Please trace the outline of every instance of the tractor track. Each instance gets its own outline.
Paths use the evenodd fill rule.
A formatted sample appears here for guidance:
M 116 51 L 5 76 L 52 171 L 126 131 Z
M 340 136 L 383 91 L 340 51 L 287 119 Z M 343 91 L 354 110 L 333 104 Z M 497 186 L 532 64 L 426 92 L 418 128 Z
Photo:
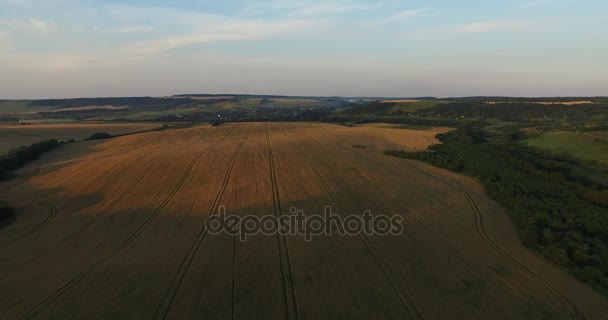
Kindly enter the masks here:
M 284 309 L 286 319 L 299 319 L 298 313 L 297 302 L 293 280 L 292 270 L 290 262 L 287 240 L 285 235 L 278 232 L 276 233 L 278 245 L 279 267 L 281 273 L 282 295 L 283 299 Z M 278 220 L 283 215 L 281 206 L 275 167 L 273 150 L 270 135 L 270 129 L 268 123 L 266 123 L 266 133 L 267 151 L 269 159 L 269 164 L 270 168 L 273 202 L 273 207 L 275 215 Z
M 32 319 L 42 312 L 46 308 L 71 288 L 93 271 L 115 256 L 128 246 L 141 235 L 181 188 L 197 161 L 213 147 L 222 143 L 232 132 L 230 132 L 220 141 L 206 148 L 195 156 L 191 161 L 175 186 L 170 193 L 145 221 L 141 224 L 137 230 L 133 233 L 118 247 L 81 272 L 33 307 L 18 319 Z
M 24 239 L 43 229 L 48 224 L 58 215 L 70 206 L 75 201 L 76 197 L 72 197 L 62 206 L 58 209 L 49 203 L 33 196 L 29 196 L 33 202 L 43 206 L 49 210 L 49 215 L 39 224 L 30 230 L 4 243 L 0 244 L 0 249 L 10 245 L 16 242 Z M 94 184 L 118 167 L 113 166 L 103 172 L 95 179 L 88 184 L 76 194 L 80 195 L 85 192 Z M 76 175 L 83 170 L 96 164 L 96 162 L 91 163 L 83 166 L 70 175 L 60 180 L 60 183 L 67 180 Z M 128 161 L 139 156 L 137 153 L 135 155 L 128 157 L 122 161 Z M 14 194 L 7 193 L 6 191 L 0 191 L 0 192 L 10 196 L 14 196 Z M 151 148 L 154 150 L 163 148 L 165 146 L 159 146 Z M 115 155 L 102 158 L 107 159 L 118 155 Z
M 405 288 L 390 266 L 383 254 L 373 243 L 367 235 L 363 234 L 359 234 L 358 236 L 367 250 L 378 266 L 379 266 L 388 282 L 394 290 L 410 317 L 414 319 L 422 319 L 424 318 L 419 308 L 412 297 Z M 319 171 L 314 165 L 312 161 L 306 152 L 304 152 L 300 145 L 297 145 L 298 149 L 310 168 L 312 169 L 315 175 L 326 191 L 338 208 L 343 217 L 347 216 L 347 211 L 338 199 L 329 183 L 325 179 Z
M 462 262 L 480 275 L 492 281 L 518 296 L 522 299 L 538 307 L 548 314 L 552 314 L 557 318 L 564 318 L 562 315 L 552 310 L 545 305 L 537 301 L 528 294 L 485 271 L 468 259 L 456 248 L 421 220 L 410 212 L 410 211 L 402 207 L 400 203 L 395 200 L 384 190 L 365 175 L 355 166 L 353 166 L 355 172 L 370 186 L 371 186 L 387 198 L 399 212 L 403 212 L 406 217 L 414 222 L 427 232 L 431 234 L 435 239 L 445 247 Z M 346 159 L 343 157 L 344 162 L 352 164 L 352 160 Z M 311 139 L 321 146 L 324 146 L 317 140 L 311 137 Z
M 152 164 L 131 184 L 128 187 L 120 196 L 115 199 L 106 207 L 101 211 L 96 214 L 90 219 L 78 228 L 36 256 L 31 258 L 20 264 L 15 268 L 0 277 L 0 281 L 6 278 L 10 275 L 28 266 L 44 257 L 65 244 L 92 225 L 94 223 L 102 216 L 111 210 L 134 190 L 153 168 L 155 164 L 159 162 L 158 161 Z
M 180 287 L 198 252 L 208 233 L 205 222 L 203 225 L 196 238 L 191 245 L 186 255 L 173 275 L 170 283 L 159 303 L 156 308 L 152 319 L 165 319 L 168 317 Z M 206 217 L 214 217 L 217 212 L 218 208 L 230 181 L 236 160 L 241 150 L 245 144 L 249 136 L 246 136 L 243 140 L 237 147 L 231 157 L 229 163 L 228 168 L 221 186 L 218 191 L 209 213 Z
M 539 276 L 512 256 L 493 241 L 487 233 L 483 220 L 483 216 L 478 206 L 463 184 L 459 179 L 455 179 L 460 190 L 471 207 L 474 214 L 476 229 L 479 236 L 491 247 L 499 254 L 532 278 L 535 281 L 549 290 L 552 295 L 561 303 L 564 308 L 568 309 L 569 316 L 573 319 L 585 319 L 585 317 L 571 300 L 564 296 L 554 287 L 547 281 Z
M 3 248 L 29 237 L 30 236 L 41 230 L 51 222 L 64 210 L 68 207 L 75 201 L 76 197 L 71 197 L 69 201 L 58 209 L 53 206 L 34 196 L 31 196 L 32 201 L 45 207 L 49 210 L 49 215 L 40 223 L 28 231 L 4 243 L 0 244 L 0 248 Z M 89 183 L 82 189 L 77 194 L 81 194 L 87 191 L 92 185 L 100 180 L 105 177 L 108 173 L 117 167 L 110 167 L 99 175 L 99 176 Z

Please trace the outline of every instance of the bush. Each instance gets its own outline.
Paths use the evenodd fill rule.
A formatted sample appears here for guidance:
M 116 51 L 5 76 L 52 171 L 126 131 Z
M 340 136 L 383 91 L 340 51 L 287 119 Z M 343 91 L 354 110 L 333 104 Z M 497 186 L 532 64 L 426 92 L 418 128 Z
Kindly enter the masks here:
M 112 135 L 104 132 L 99 132 L 91 135 L 88 139 L 89 140 L 94 140 L 107 139 L 112 137 Z
M 210 121 L 210 124 L 213 126 L 218 126 L 226 122 L 222 119 L 218 119 Z
M 15 216 L 14 209 L 8 205 L 2 202 L 0 202 L 0 224 L 4 224 L 13 220 L 14 220 Z
M 603 273 L 599 270 L 596 268 L 590 266 L 586 266 L 580 271 L 581 275 L 580 276 L 585 282 L 592 283 L 596 281 L 598 281 L 603 277 Z
M 0 168 L 0 181 L 6 180 L 13 177 L 13 174 L 9 171 L 6 170 L 2 168 Z
M 565 266 L 569 264 L 569 258 L 567 253 L 566 250 L 558 248 L 548 248 L 544 253 L 545 257 L 550 261 L 556 264 L 561 266 Z
M 11 176 L 11 171 L 15 170 L 36 159 L 42 154 L 54 149 L 59 146 L 59 142 L 55 139 L 50 139 L 27 146 L 19 147 L 10 151 L 5 155 L 0 158 L 0 178 L 7 178 Z
M 365 148 L 365 146 L 356 144 L 351 146 L 354 148 Z
M 527 247 L 533 247 L 537 245 L 538 245 L 538 235 L 536 231 L 532 230 L 526 230 L 522 232 L 522 243 Z

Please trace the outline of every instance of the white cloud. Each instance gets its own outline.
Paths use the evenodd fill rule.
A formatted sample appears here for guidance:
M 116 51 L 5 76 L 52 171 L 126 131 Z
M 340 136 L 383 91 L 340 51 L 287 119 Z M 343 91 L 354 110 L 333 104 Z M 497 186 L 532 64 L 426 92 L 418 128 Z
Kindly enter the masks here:
M 69 0 L 0 0 L 0 4 L 5 3 L 11 5 L 25 8 L 40 7 L 52 7 L 69 2 Z
M 529 0 L 519 5 L 520 8 L 523 9 L 529 9 L 542 6 L 549 4 L 555 0 Z
M 9 32 L 18 35 L 26 33 L 27 34 L 39 34 L 51 32 L 55 29 L 56 25 L 54 22 L 35 18 L 28 18 L 24 19 L 8 19 L 0 20 L 0 27 L 4 27 L 7 33 Z
M 430 10 L 426 8 L 423 8 L 419 9 L 414 9 L 402 11 L 394 15 L 395 18 L 410 18 L 424 15 L 429 14 Z
M 530 26 L 531 23 L 519 21 L 493 21 L 489 22 L 476 22 L 465 25 L 455 27 L 454 30 L 455 32 L 464 33 L 478 33 L 491 32 L 513 30 L 522 29 Z
M 257 3 L 244 8 L 242 12 L 247 15 L 267 15 L 276 14 L 288 17 L 316 17 L 342 14 L 357 11 L 364 11 L 379 7 L 381 5 L 370 5 L 356 4 L 344 1 L 303 1 L 281 0 L 264 3 Z
M 43 20 L 33 18 L 28 20 L 29 24 L 35 29 L 41 32 L 45 32 L 49 31 L 50 27 L 50 24 Z
M 512 20 L 499 20 L 497 21 L 473 22 L 468 24 L 436 27 L 424 28 L 408 32 L 402 35 L 401 39 L 406 40 L 422 40 L 461 34 L 489 33 L 496 32 L 502 32 L 522 30 L 526 29 L 531 30 L 538 29 L 546 27 L 547 23 Z
M 126 35 L 140 35 L 150 33 L 156 29 L 152 27 L 144 25 L 131 25 L 129 26 L 118 27 L 110 28 L 97 28 L 97 30 L 102 32 L 115 34 Z
M 322 20 L 295 19 L 271 22 L 267 22 L 262 20 L 244 19 L 235 19 L 225 18 L 224 21 L 214 21 L 214 23 L 204 23 L 197 27 L 198 31 L 194 31 L 186 34 L 177 35 L 126 45 L 127 50 L 134 54 L 152 54 L 205 43 L 225 41 L 240 41 L 261 39 L 281 34 L 299 33 L 323 27 L 326 23 Z

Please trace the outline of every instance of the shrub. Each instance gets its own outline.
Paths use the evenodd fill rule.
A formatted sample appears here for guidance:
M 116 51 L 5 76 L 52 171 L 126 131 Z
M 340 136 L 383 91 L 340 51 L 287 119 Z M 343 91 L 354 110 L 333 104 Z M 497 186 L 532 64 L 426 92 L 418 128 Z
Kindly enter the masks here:
M 99 132 L 91 135 L 88 139 L 89 140 L 94 140 L 107 139 L 112 137 L 112 135 L 104 132 Z
M 354 148 L 365 148 L 365 146 L 356 144 L 351 146 Z
M 5 155 L 0 158 L 0 178 L 5 177 L 11 177 L 10 171 L 20 168 L 29 162 L 36 159 L 41 155 L 59 146 L 59 142 L 55 139 L 50 139 L 27 146 L 19 147 L 10 151 Z
M 558 265 L 562 266 L 566 266 L 569 262 L 569 258 L 567 253 L 564 249 L 554 248 L 548 248 L 544 253 L 545 257 L 550 261 Z
M 585 266 L 581 271 L 581 278 L 586 282 L 591 283 L 599 280 L 603 277 L 603 273 L 599 270 L 596 268 L 589 266 Z
M 522 232 L 522 243 L 527 247 L 533 247 L 537 245 L 538 243 L 538 235 L 536 231 L 534 230 L 526 230 Z
M 14 209 L 8 205 L 2 202 L 0 202 L 0 224 L 4 223 L 9 222 L 15 218 Z
M 222 119 L 218 119 L 210 121 L 211 125 L 214 126 L 218 126 L 226 122 Z

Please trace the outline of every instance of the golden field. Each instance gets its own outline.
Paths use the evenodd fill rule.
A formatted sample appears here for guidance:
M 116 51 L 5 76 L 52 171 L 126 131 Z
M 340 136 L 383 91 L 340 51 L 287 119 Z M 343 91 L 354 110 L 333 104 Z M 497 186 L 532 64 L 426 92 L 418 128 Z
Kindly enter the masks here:
M 98 132 L 104 132 L 116 135 L 148 130 L 160 127 L 160 124 L 148 123 L 62 123 L 54 124 L 34 123 L 30 125 L 6 125 L 0 126 L 0 154 L 4 154 L 14 148 L 27 145 L 48 139 L 68 140 L 71 139 L 79 140 L 87 138 L 92 134 Z
M 205 126 L 132 135 L 101 142 L 95 141 L 65 145 L 19 171 L 17 178 L 0 185 L 2 199 L 14 205 L 19 212 L 16 222 L 0 231 L 0 308 L 5 319 L 207 319 L 211 318 L 308 319 L 331 318 L 354 319 L 603 319 L 608 311 L 607 299 L 521 245 L 506 212 L 487 196 L 479 184 L 472 179 L 421 163 L 382 155 L 385 149 L 419 150 L 438 142 L 433 135 L 450 129 L 411 130 L 376 124 L 354 127 L 309 123 L 229 123 L 217 127 Z M 228 234 L 215 235 L 207 233 L 204 222 L 223 206 L 229 214 L 290 216 L 292 207 L 309 214 L 320 214 L 327 205 L 342 217 L 370 210 L 373 215 L 402 215 L 404 233 L 392 236 L 359 235 L 355 236 L 322 235 L 306 242 L 301 236 L 256 235 L 243 242 Z

